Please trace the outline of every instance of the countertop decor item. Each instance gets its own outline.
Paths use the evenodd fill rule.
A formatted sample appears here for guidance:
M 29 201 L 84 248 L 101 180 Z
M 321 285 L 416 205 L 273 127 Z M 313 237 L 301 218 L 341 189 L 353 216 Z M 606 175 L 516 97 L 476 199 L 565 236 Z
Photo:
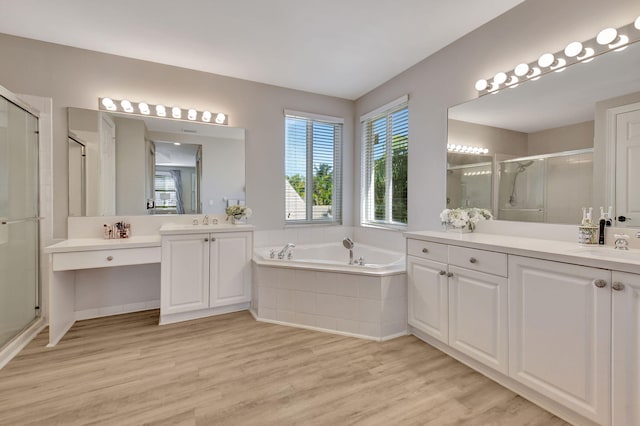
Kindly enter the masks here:
M 463 232 L 474 232 L 477 222 L 484 220 L 489 220 L 494 218 L 489 210 L 477 208 L 458 208 L 456 209 L 444 209 L 440 215 L 441 222 L 445 227 L 447 229 L 454 229 Z
M 226 208 L 226 215 L 227 215 L 226 219 L 227 221 L 231 220 L 233 224 L 237 224 L 242 223 L 243 219 L 252 215 L 252 210 L 244 205 L 231 205 Z

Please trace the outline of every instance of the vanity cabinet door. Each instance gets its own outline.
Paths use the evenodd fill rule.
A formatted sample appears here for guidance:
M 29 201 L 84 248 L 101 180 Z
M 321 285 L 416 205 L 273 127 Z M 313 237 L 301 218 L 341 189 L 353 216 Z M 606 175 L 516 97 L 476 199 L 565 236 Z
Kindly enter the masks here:
M 162 237 L 161 284 L 161 315 L 177 313 L 209 308 L 209 234 L 191 234 L 187 235 L 174 235 Z
M 640 425 L 640 275 L 613 271 L 612 280 L 612 396 L 612 422 L 613 426 L 625 426 Z
M 610 424 L 610 385 L 611 293 L 611 272 L 606 270 L 509 255 L 509 375 L 516 380 L 564 405 L 585 417 L 600 424 Z
M 449 265 L 450 276 L 449 281 L 449 345 L 463 353 L 503 373 L 508 375 L 508 311 L 507 278 Z
M 211 234 L 210 253 L 210 307 L 215 307 L 247 302 L 251 302 L 251 268 L 252 232 L 232 232 Z
M 443 342 L 448 344 L 448 291 L 447 264 L 419 258 L 412 256 L 408 256 L 407 267 L 408 289 L 408 323 L 417 329 Z

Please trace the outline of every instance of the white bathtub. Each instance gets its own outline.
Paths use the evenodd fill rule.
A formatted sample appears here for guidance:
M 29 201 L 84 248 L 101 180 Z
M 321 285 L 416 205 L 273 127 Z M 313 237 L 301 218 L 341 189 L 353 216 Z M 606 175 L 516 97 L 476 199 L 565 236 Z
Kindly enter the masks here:
M 269 247 L 255 249 L 253 261 L 253 277 L 252 314 L 260 321 L 268 322 L 381 341 L 406 334 L 407 322 L 407 292 L 404 254 L 355 243 L 354 260 L 362 256 L 366 265 L 349 265 L 349 252 L 339 243 L 297 246 L 293 250 L 293 259 L 270 259 L 270 252 L 273 248 L 279 251 L 282 247 Z
M 358 261 L 362 256 L 365 265 L 349 265 L 349 250 L 345 249 L 341 243 L 328 243 L 326 244 L 302 245 L 290 249 L 293 258 L 277 259 L 277 252 L 283 247 L 268 247 L 256 249 L 254 253 L 254 262 L 259 265 L 280 266 L 278 267 L 305 269 L 324 271 L 345 272 L 367 275 L 387 275 L 405 272 L 405 255 L 401 253 L 356 243 L 353 250 L 354 261 Z M 272 259 L 270 255 L 271 250 L 275 250 L 276 257 Z

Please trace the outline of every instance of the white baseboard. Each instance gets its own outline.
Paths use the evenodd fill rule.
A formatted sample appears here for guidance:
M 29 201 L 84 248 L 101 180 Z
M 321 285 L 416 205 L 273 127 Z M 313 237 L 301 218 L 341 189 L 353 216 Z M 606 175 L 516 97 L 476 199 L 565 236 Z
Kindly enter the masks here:
M 38 335 L 38 333 L 46 327 L 47 323 L 45 318 L 40 317 L 24 331 L 8 343 L 0 352 L 0 370 L 12 359 Z
M 151 309 L 156 309 L 160 307 L 160 300 L 149 301 L 104 307 L 93 309 L 89 309 L 75 312 L 75 321 L 103 317 L 114 315 L 150 310 Z
M 250 306 L 249 302 L 237 304 L 193 311 L 183 312 L 171 314 L 162 314 L 161 310 L 159 325 L 163 325 L 202 318 L 229 313 L 249 310 Z

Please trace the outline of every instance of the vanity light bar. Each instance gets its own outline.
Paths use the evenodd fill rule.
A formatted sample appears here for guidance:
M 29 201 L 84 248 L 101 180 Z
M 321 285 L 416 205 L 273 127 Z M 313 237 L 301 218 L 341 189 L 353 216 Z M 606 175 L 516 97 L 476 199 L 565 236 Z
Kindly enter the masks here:
M 486 154 L 490 151 L 486 148 L 482 147 L 475 147 L 453 144 L 448 144 L 446 149 L 450 152 L 458 153 L 475 154 L 479 155 Z
M 584 42 L 571 42 L 561 51 L 554 53 L 544 53 L 535 61 L 528 63 L 522 63 L 516 66 L 511 72 L 499 72 L 489 79 L 480 79 L 474 85 L 480 96 L 492 93 L 497 93 L 500 89 L 517 87 L 519 83 L 529 80 L 533 81 L 550 72 L 562 72 L 568 66 L 578 63 L 586 63 L 591 61 L 597 56 L 610 51 L 618 52 L 623 50 L 631 44 L 640 41 L 640 16 L 635 21 L 617 29 L 607 28 L 599 32 L 596 37 Z
M 109 98 L 99 98 L 99 110 L 137 115 L 166 118 L 170 118 L 178 120 L 208 123 L 222 125 L 228 125 L 228 116 L 223 113 L 213 113 L 209 111 L 198 111 L 192 108 L 186 109 L 178 107 L 167 107 L 163 105 L 154 105 L 141 102 L 138 103 L 127 100 L 116 100 Z

